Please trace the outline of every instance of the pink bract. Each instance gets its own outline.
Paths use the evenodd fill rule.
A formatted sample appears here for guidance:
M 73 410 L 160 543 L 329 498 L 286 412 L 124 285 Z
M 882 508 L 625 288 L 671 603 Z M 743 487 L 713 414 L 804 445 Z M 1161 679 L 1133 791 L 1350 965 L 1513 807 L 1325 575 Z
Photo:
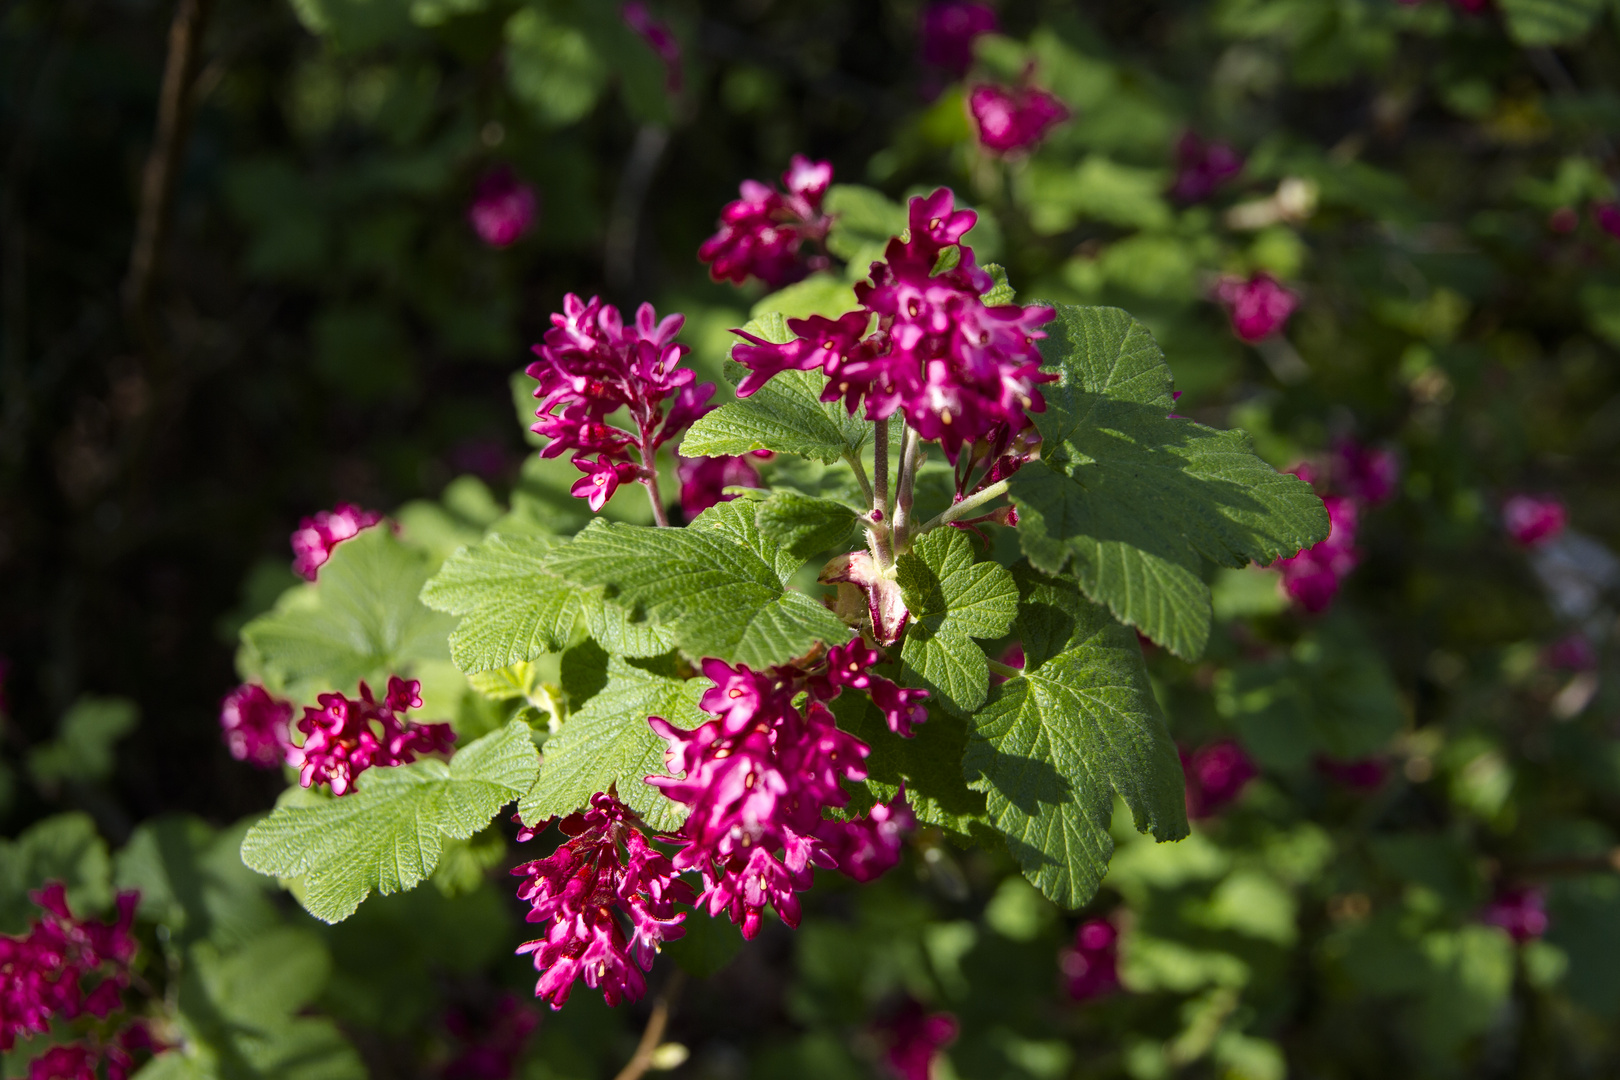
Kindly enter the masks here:
M 534 187 L 520 180 L 510 167 L 504 165 L 488 174 L 480 181 L 467 211 L 468 220 L 481 240 L 489 246 L 500 248 L 510 246 L 531 229 L 538 210 L 538 196 Z
M 1532 887 L 1506 887 L 1500 889 L 1480 915 L 1480 921 L 1502 928 L 1517 942 L 1522 943 L 1543 936 L 1550 925 L 1546 909 L 1546 894 L 1543 889 Z
M 1282 586 L 1287 595 L 1308 612 L 1317 613 L 1326 610 L 1336 596 L 1342 582 L 1360 561 L 1360 553 L 1355 544 L 1359 508 L 1356 501 L 1348 497 L 1329 495 L 1322 498 L 1330 519 L 1330 533 L 1324 540 L 1292 557 L 1282 559 L 1273 564 L 1280 571 Z
M 535 996 L 550 1000 L 553 1010 L 565 1004 L 576 981 L 583 977 L 587 986 L 601 990 L 608 1005 L 638 1000 L 646 990 L 642 972 L 648 971 L 662 943 L 683 937 L 685 913 L 675 911 L 675 903 L 693 903 L 691 887 L 679 879 L 670 859 L 651 846 L 627 807 L 609 794 L 594 794 L 589 809 L 561 820 L 559 828 L 568 839 L 552 855 L 515 867 L 511 873 L 525 878 L 516 895 L 531 906 L 527 921 L 549 925 L 544 937 L 523 944 L 517 952 L 532 954 L 535 968 L 541 973 Z
M 295 708 L 292 702 L 274 697 L 261 684 L 242 684 L 226 696 L 221 706 L 220 721 L 223 738 L 229 751 L 235 759 L 266 769 L 277 768 L 288 763 L 294 751 L 290 735 L 292 718 Z
M 959 1027 L 956 1018 L 950 1012 L 928 1013 L 920 1003 L 908 998 L 896 1012 L 873 1026 L 874 1030 L 885 1043 L 884 1062 L 888 1073 L 897 1080 L 929 1080 L 933 1064 L 942 1049 L 957 1038 Z
M 1234 148 L 1225 143 L 1207 141 L 1194 132 L 1188 131 L 1179 140 L 1176 151 L 1177 173 L 1171 189 L 1171 196 L 1181 203 L 1195 203 L 1205 201 L 1222 185 L 1242 171 L 1244 161 Z
M 941 0 L 930 4 L 924 10 L 920 21 L 921 55 L 924 62 L 959 76 L 964 75 L 973 63 L 975 42 L 981 35 L 998 32 L 999 25 L 995 12 L 984 4 L 960 0 Z
M 1515 543 L 1525 547 L 1534 547 L 1555 539 L 1564 531 L 1567 523 L 1567 511 L 1562 501 L 1555 497 L 1520 494 L 1506 499 L 1502 511 L 1502 520 L 1506 530 Z
M 319 568 L 329 560 L 332 550 L 340 543 L 381 522 L 382 515 L 350 503 L 340 503 L 331 511 L 322 511 L 301 520 L 299 527 L 289 538 L 295 557 L 292 570 L 310 581 L 316 580 Z
M 304 735 L 303 743 L 293 751 L 288 762 L 299 769 L 301 785 L 307 788 L 326 782 L 335 796 L 347 795 L 359 774 L 372 767 L 390 767 L 409 763 L 426 754 L 449 753 L 456 736 L 448 723 L 421 724 L 401 719 L 408 709 L 421 707 L 420 682 L 392 676 L 384 699 L 378 702 L 366 682 L 359 683 L 359 700 L 335 692 L 318 696 L 319 708 L 306 706 L 296 728 Z
M 1280 331 L 1299 304 L 1299 297 L 1267 273 L 1257 273 L 1246 280 L 1232 276 L 1223 277 L 1216 286 L 1215 295 L 1227 309 L 1234 333 L 1245 342 L 1253 344 L 1270 337 Z
M 781 178 L 785 192 L 750 179 L 740 184 L 740 198 L 722 208 L 718 232 L 699 247 L 698 260 L 709 265 L 712 279 L 740 284 L 752 275 L 773 289 L 778 289 L 830 264 L 825 255 L 800 255 L 805 241 L 821 242 L 831 225 L 831 219 L 822 212 L 822 202 L 833 175 L 830 162 L 816 162 L 796 153 Z
M 1110 921 L 1101 918 L 1085 921 L 1076 931 L 1073 947 L 1060 955 L 1060 965 L 1069 995 L 1074 1000 L 1083 1001 L 1112 994 L 1120 988 L 1117 966 L 1117 931 Z
M 1070 110 L 1054 95 L 1034 87 L 1017 87 L 1010 89 L 987 84 L 973 87 L 968 99 L 969 108 L 978 130 L 979 141 L 986 149 L 1001 155 L 1026 152 L 1034 148 L 1052 128 L 1070 117 Z

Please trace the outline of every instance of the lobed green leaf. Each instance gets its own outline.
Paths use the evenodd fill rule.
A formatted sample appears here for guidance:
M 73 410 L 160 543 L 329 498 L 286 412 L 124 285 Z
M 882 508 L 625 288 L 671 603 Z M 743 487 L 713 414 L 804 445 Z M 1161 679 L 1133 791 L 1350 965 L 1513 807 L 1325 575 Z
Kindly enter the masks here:
M 542 535 L 492 535 L 474 546 L 459 548 L 421 589 L 420 599 L 431 608 L 463 617 L 449 640 L 451 657 L 461 670 L 471 673 L 497 669 L 533 659 L 542 653 L 560 651 L 572 642 L 585 617 L 582 593 L 546 568 L 543 557 L 562 540 Z
M 971 539 L 961 530 L 942 526 L 917 538 L 911 551 L 896 558 L 896 578 L 911 616 L 900 655 L 905 684 L 929 689 L 933 701 L 961 713 L 972 712 L 985 702 L 990 676 L 985 653 L 972 638 L 997 638 L 1006 634 L 1017 612 L 1018 592 L 1008 571 L 995 562 L 974 563 Z

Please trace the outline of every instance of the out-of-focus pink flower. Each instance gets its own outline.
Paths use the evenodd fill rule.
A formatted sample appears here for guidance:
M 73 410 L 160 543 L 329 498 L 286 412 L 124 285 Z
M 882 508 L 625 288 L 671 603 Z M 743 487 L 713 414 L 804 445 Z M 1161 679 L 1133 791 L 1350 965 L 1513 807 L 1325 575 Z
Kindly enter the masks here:
M 1543 665 L 1550 668 L 1574 671 L 1590 671 L 1598 668 L 1598 655 L 1590 640 L 1581 631 L 1575 631 L 1555 641 L 1542 650 L 1541 661 Z
M 1575 231 L 1579 224 L 1579 214 L 1573 206 L 1563 206 L 1555 209 L 1548 214 L 1547 221 L 1547 227 L 1552 231 L 1560 235 L 1567 235 Z
M 1517 942 L 1522 943 L 1543 936 L 1550 924 L 1546 909 L 1546 895 L 1544 889 L 1533 887 L 1506 887 L 1499 890 L 1480 915 L 1480 922 L 1502 928 Z
M 1620 239 L 1620 202 L 1612 201 L 1606 201 L 1593 204 L 1592 209 L 1593 218 L 1597 225 L 1616 239 Z
M 817 834 L 839 871 L 859 882 L 865 883 L 876 879 L 898 864 L 903 849 L 904 835 L 916 826 L 915 816 L 907 804 L 903 790 L 888 803 L 878 803 L 865 815 L 850 821 L 823 820 Z
M 294 753 L 290 732 L 294 706 L 292 702 L 273 697 L 262 685 L 249 683 L 235 688 L 222 702 L 220 717 L 223 738 L 233 758 L 266 769 L 274 769 L 288 763 Z
M 924 8 L 920 22 L 921 54 L 924 62 L 958 76 L 964 75 L 973 63 L 975 42 L 981 35 L 998 32 L 999 25 L 995 12 L 986 5 L 965 0 L 939 0 Z
M 1249 782 L 1258 775 L 1258 770 L 1244 750 L 1235 741 L 1223 740 L 1202 747 L 1190 753 L 1182 748 L 1180 753 L 1185 780 L 1185 794 L 1188 816 L 1193 819 L 1205 819 L 1213 816 L 1237 799 Z
M 1281 573 L 1281 584 L 1286 594 L 1308 612 L 1319 613 L 1331 604 L 1344 580 L 1360 561 L 1360 552 L 1355 546 L 1359 505 L 1350 497 L 1329 495 L 1322 498 L 1330 519 L 1330 533 L 1324 540 L 1294 556 L 1279 560 L 1272 565 Z
M 667 23 L 655 18 L 642 0 L 631 0 L 620 7 L 621 17 L 627 26 L 644 40 L 665 65 L 665 84 L 668 94 L 680 94 L 683 84 L 682 47 Z
M 332 551 L 340 542 L 353 537 L 363 530 L 381 522 L 382 514 L 364 509 L 350 503 L 339 503 L 331 512 L 322 511 L 301 520 L 299 527 L 289 538 L 295 557 L 292 570 L 310 581 L 316 580 L 319 568 L 329 559 Z
M 1100 918 L 1086 921 L 1077 929 L 1073 947 L 1060 955 L 1060 967 L 1065 978 L 1067 990 L 1072 1000 L 1083 1001 L 1109 995 L 1120 987 L 1117 966 L 1118 932 L 1110 921 Z
M 1318 772 L 1347 787 L 1362 791 L 1376 790 L 1384 784 L 1388 775 L 1388 765 L 1383 759 L 1375 757 L 1350 760 L 1342 760 L 1322 755 L 1315 758 L 1314 765 Z
M 1071 117 L 1070 110 L 1055 96 L 1041 89 L 1027 86 L 1010 89 L 983 83 L 972 88 L 967 104 L 978 130 L 980 144 L 993 153 L 1006 155 L 1030 151 L 1056 126 Z
M 950 1013 L 928 1013 L 920 1003 L 908 998 L 903 1005 L 891 1015 L 872 1026 L 885 1045 L 884 1065 L 894 1080 L 929 1080 L 933 1063 L 943 1048 L 956 1039 L 959 1030 L 956 1018 Z
M 515 994 L 503 991 L 492 1009 L 480 1015 L 458 1008 L 447 1011 L 444 1020 L 445 1028 L 460 1045 L 460 1052 L 442 1068 L 440 1075 L 444 1080 L 508 1080 L 516 1075 L 517 1065 L 530 1036 L 540 1020 L 531 1007 L 523 1003 Z
M 1392 451 L 1364 445 L 1350 439 L 1343 439 L 1335 443 L 1331 466 L 1331 484 L 1336 491 L 1369 505 L 1379 505 L 1391 499 L 1398 489 L 1400 476 L 1400 461 Z
M 1503 505 L 1502 516 L 1504 527 L 1515 543 L 1525 547 L 1534 547 L 1553 540 L 1563 532 L 1567 523 L 1567 511 L 1562 501 L 1555 497 L 1518 494 L 1507 499 Z
M 784 192 L 750 179 L 740 184 L 740 198 L 722 208 L 718 232 L 703 243 L 698 252 L 699 261 L 709 265 L 713 281 L 728 280 L 738 285 L 753 275 L 775 290 L 831 264 L 824 254 L 801 254 L 803 243 L 823 241 L 833 221 L 822 210 L 822 203 L 834 173 L 830 162 L 816 162 L 795 153 L 787 171 L 782 174 Z
M 1026 665 L 1026 655 L 1021 643 L 1012 643 L 1002 654 L 998 659 L 998 662 L 1012 668 L 1021 669 Z M 992 671 L 990 680 L 994 683 L 1004 682 L 1008 677 Z
M 1244 165 L 1243 159 L 1234 148 L 1223 142 L 1205 140 L 1193 131 L 1187 131 L 1178 142 L 1176 150 L 1177 174 L 1171 189 L 1172 197 L 1182 203 L 1195 203 L 1205 201 L 1222 185 L 1240 173 Z
M 728 501 L 736 496 L 724 494 L 725 487 L 744 487 L 757 488 L 761 486 L 760 477 L 746 456 L 723 456 L 719 457 L 682 457 L 678 459 L 677 472 L 680 483 L 680 503 L 687 520 L 694 518 L 703 511 L 722 501 Z
M 644 971 L 648 971 L 661 944 L 683 936 L 686 913 L 675 911 L 675 903 L 693 903 L 692 888 L 679 879 L 670 859 L 649 844 L 628 808 L 609 794 L 594 794 L 589 810 L 563 818 L 558 827 L 569 839 L 550 856 L 515 867 L 511 873 L 525 878 L 517 897 L 531 904 L 528 922 L 550 924 L 545 937 L 525 943 L 517 952 L 533 954 L 535 968 L 542 973 L 535 992 L 558 1010 L 567 1000 L 576 981 L 583 976 L 587 986 L 601 990 L 608 1005 L 638 1000 L 645 991 Z M 627 939 L 621 918 L 629 923 L 631 934 Z
M 1298 306 L 1299 297 L 1269 274 L 1261 272 L 1245 279 L 1229 275 L 1221 278 L 1215 289 L 1215 296 L 1227 309 L 1234 333 L 1245 342 L 1254 344 L 1278 333 Z
M 488 174 L 480 181 L 468 209 L 468 220 L 481 240 L 489 246 L 503 248 L 514 243 L 532 227 L 538 208 L 538 196 L 535 187 L 520 180 L 510 166 L 501 166 Z
M 303 743 L 290 754 L 288 762 L 300 770 L 300 782 L 305 788 L 328 782 L 335 797 L 347 794 L 360 773 L 372 767 L 388 767 L 411 763 L 421 755 L 450 752 L 456 736 L 448 723 L 421 724 L 401 719 L 408 709 L 421 707 L 420 682 L 392 676 L 384 699 L 378 702 L 365 682 L 360 682 L 358 701 L 336 693 L 322 694 L 317 699 L 319 707 L 306 707 L 297 727 L 304 736 Z

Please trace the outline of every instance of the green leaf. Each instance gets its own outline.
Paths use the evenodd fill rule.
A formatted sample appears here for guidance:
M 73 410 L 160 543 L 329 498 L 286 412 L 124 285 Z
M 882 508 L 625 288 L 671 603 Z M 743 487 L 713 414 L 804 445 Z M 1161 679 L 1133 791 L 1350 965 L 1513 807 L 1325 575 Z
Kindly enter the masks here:
M 38 783 L 55 786 L 65 781 L 88 783 L 103 781 L 111 777 L 115 768 L 114 743 L 135 729 L 140 713 L 135 703 L 125 698 L 84 696 L 77 700 L 60 721 L 57 737 L 52 742 L 32 749 L 28 756 L 29 770 Z
M 1511 39 L 1521 46 L 1534 47 L 1570 44 L 1584 36 L 1592 27 L 1607 5 L 1607 0 L 1499 0 Z
M 779 492 L 758 504 L 755 513 L 759 535 L 770 544 L 802 561 L 822 552 L 844 547 L 855 524 L 856 511 L 836 500 L 811 497 L 791 492 Z
M 1016 303 L 1016 293 L 1010 285 L 1006 270 L 998 264 L 988 263 L 982 267 L 992 278 L 994 285 L 982 298 L 982 302 L 989 307 Z
M 504 68 L 512 96 L 544 126 L 561 126 L 583 118 L 593 108 L 606 83 L 609 70 L 582 29 L 558 20 L 538 6 L 527 6 L 514 13 L 505 25 L 506 53 Z
M 911 617 L 900 657 L 906 685 L 928 688 L 934 701 L 962 713 L 972 712 L 985 701 L 989 676 L 985 654 L 972 638 L 997 638 L 1006 634 L 1017 612 L 1018 592 L 1006 569 L 993 562 L 974 563 L 970 537 L 964 531 L 942 526 L 916 539 L 912 551 L 897 557 L 895 574 Z
M 903 738 L 889 730 L 883 716 L 866 695 L 845 693 L 831 703 L 840 726 L 870 746 L 872 754 L 865 760 L 867 797 L 854 800 L 849 810 L 863 813 L 872 803 L 892 801 L 903 782 L 908 803 L 921 823 L 946 829 L 958 842 L 967 842 L 988 826 L 985 794 L 969 788 L 964 778 L 962 764 L 968 743 L 968 724 L 963 718 L 935 709 L 925 724 L 916 727 L 912 738 Z
M 549 568 L 577 586 L 606 586 L 609 598 L 642 618 L 672 627 L 678 647 L 694 658 L 712 657 L 762 668 L 787 661 L 808 651 L 818 640 L 837 644 L 847 639 L 849 631 L 816 600 L 783 587 L 786 578 L 798 565 L 779 551 L 768 563 L 754 527 L 733 504 L 721 503 L 684 528 L 647 528 L 595 520 L 571 542 L 557 547 L 546 557 Z M 737 531 L 755 530 L 755 544 L 738 542 Z
M 824 210 L 834 218 L 826 240 L 829 253 L 849 262 L 851 271 L 857 271 L 864 277 L 870 262 L 880 258 L 888 240 L 907 228 L 907 209 L 874 189 L 857 185 L 835 184 L 830 186 L 825 197 Z
M 754 304 L 750 311 L 751 318 L 758 319 L 771 315 L 781 315 L 784 319 L 801 318 L 818 315 L 834 319 L 857 308 L 858 304 L 850 283 L 829 272 L 819 272 L 767 295 Z
M 658 830 L 674 830 L 685 817 L 686 808 L 665 798 L 659 790 L 643 782 L 646 776 L 664 773 L 663 760 L 667 745 L 647 723 L 649 716 L 659 716 L 678 728 L 690 730 L 712 719 L 698 707 L 699 698 L 713 684 L 703 678 L 681 678 L 669 661 L 637 663 L 596 652 L 604 666 L 602 687 L 568 718 L 559 732 L 547 741 L 541 769 L 533 788 L 521 799 L 518 810 L 527 825 L 551 817 L 563 817 L 586 805 L 593 794 L 616 788 L 618 797 Z
M 242 943 L 275 925 L 280 917 L 265 892 L 270 883 L 243 864 L 239 851 L 248 822 L 218 832 L 199 818 L 175 815 L 143 821 L 115 859 L 115 879 L 118 890 L 138 890 L 142 915 L 168 929 L 169 939 L 183 945 L 206 939 L 223 946 Z
M 1137 828 L 1165 842 L 1188 835 L 1180 762 L 1150 685 L 1138 643 L 1130 630 L 1113 621 L 1102 608 L 1085 600 L 1071 579 L 1046 577 L 1022 562 L 1013 569 L 1022 600 L 1017 627 L 1026 652 L 1025 673 L 993 688 L 987 706 L 976 715 L 964 765 L 971 786 L 986 793 L 989 816 L 1027 875 L 1053 901 L 1072 908 L 1088 902 L 1104 875 L 1113 847 L 1109 826 L 1116 791 L 1132 811 Z
M 762 449 L 833 462 L 848 454 L 859 453 L 871 433 L 871 424 L 851 416 L 841 403 L 819 400 L 826 381 L 819 371 L 788 371 L 779 373 L 749 397 L 722 405 L 693 424 L 682 441 L 681 453 L 687 456 L 735 456 Z M 793 339 L 779 313 L 751 322 L 744 330 L 766 340 L 782 343 Z M 728 361 L 726 377 L 739 384 L 746 369 Z
M 559 652 L 571 643 L 584 617 L 581 592 L 546 569 L 543 556 L 562 540 L 540 535 L 503 536 L 496 533 L 475 546 L 458 549 L 421 590 L 421 600 L 432 608 L 463 617 L 449 641 L 452 660 L 466 673 L 487 671 L 534 659 L 543 652 Z
M 310 913 L 329 923 L 347 918 L 372 890 L 385 894 L 412 889 L 434 871 L 446 836 L 465 840 L 488 824 L 504 805 L 522 796 L 530 787 L 539 764 L 526 724 L 516 722 L 459 750 L 448 763 L 429 759 L 405 766 L 370 769 L 359 778 L 355 792 L 338 799 L 293 789 L 275 811 L 248 831 L 241 848 L 243 863 L 265 875 L 301 880 L 299 899 Z
M 72 812 L 45 818 L 20 833 L 15 839 L 0 839 L 0 933 L 20 934 L 40 912 L 28 894 L 54 879 L 66 885 L 68 902 L 76 914 L 96 913 L 111 905 L 110 862 L 106 844 L 98 834 L 93 820 L 86 813 Z
M 258 675 L 271 690 L 311 704 L 318 693 L 335 690 L 351 693 L 362 679 L 379 688 L 391 674 L 408 675 L 418 663 L 450 659 L 447 640 L 456 623 L 455 617 L 430 610 L 418 598 L 433 569 L 429 557 L 397 540 L 387 527 L 376 527 L 338 544 L 313 585 L 299 587 L 286 594 L 271 612 L 250 622 L 243 630 L 245 675 Z
M 1011 494 L 1020 514 L 1019 539 L 1034 566 L 1055 574 L 1070 562 L 1085 594 L 1181 657 L 1197 658 L 1207 641 L 1211 611 L 1210 591 L 1202 576 L 1207 563 L 1236 566 L 1292 555 L 1326 537 L 1329 522 L 1321 502 L 1301 479 L 1277 472 L 1254 454 L 1248 436 L 1167 417 L 1172 407 L 1170 372 L 1149 331 L 1119 309 L 1061 306 L 1042 351 L 1062 379 L 1042 389 L 1048 409 L 1033 416 L 1044 439 L 1042 457 L 1012 476 Z

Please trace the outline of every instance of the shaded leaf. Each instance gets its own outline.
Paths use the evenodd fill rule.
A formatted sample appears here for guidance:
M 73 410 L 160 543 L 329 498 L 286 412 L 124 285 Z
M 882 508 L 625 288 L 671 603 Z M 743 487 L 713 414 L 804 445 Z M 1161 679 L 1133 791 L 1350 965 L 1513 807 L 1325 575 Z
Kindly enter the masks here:
M 972 638 L 997 638 L 1006 634 L 1017 612 L 1018 591 L 1009 573 L 996 562 L 974 563 L 972 542 L 964 531 L 942 526 L 916 539 L 912 551 L 896 558 L 896 576 L 910 616 L 900 657 L 905 684 L 929 689 L 934 704 L 969 713 L 985 702 L 989 676 L 985 653 Z

